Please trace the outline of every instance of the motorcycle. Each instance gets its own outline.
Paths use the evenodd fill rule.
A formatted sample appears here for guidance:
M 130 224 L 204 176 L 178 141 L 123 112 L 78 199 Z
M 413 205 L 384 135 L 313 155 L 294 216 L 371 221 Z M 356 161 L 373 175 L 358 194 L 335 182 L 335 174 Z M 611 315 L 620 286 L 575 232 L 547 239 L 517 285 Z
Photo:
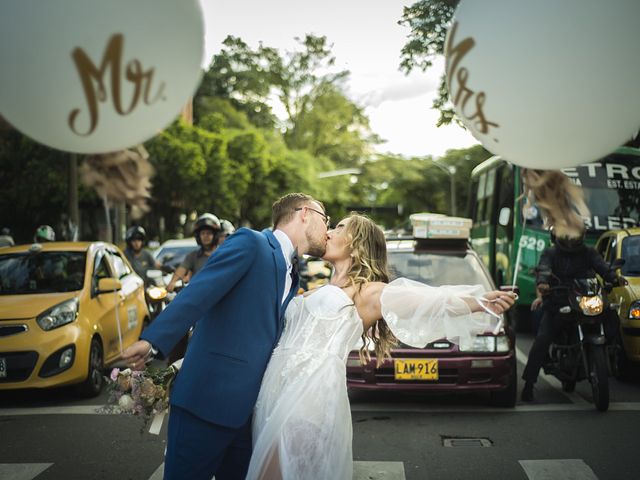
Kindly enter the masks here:
M 595 278 L 582 278 L 573 280 L 572 284 L 550 287 L 545 295 L 554 295 L 555 311 L 551 313 L 563 321 L 563 328 L 558 337 L 551 344 L 550 362 L 544 366 L 545 373 L 553 375 L 561 381 L 563 390 L 568 393 L 574 391 L 577 382 L 586 379 L 590 382 L 594 405 L 600 411 L 606 411 L 609 406 L 609 381 L 610 367 L 609 360 L 610 352 L 606 342 L 604 330 L 604 320 L 609 311 L 618 309 L 617 305 L 609 303 L 600 282 Z
M 172 272 L 165 268 L 162 270 L 151 270 L 147 271 L 147 277 L 149 280 L 149 284 L 145 289 L 145 296 L 150 316 L 151 323 L 168 305 L 175 297 L 182 285 L 177 285 L 173 292 L 168 292 L 166 287 L 171 277 Z

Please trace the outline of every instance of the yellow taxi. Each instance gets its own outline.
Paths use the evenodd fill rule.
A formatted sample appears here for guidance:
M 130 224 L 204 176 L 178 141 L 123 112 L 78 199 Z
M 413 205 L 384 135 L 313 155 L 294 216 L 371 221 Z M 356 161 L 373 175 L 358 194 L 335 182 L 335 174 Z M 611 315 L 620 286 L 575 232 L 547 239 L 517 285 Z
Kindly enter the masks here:
M 53 242 L 0 249 L 0 390 L 76 385 L 79 393 L 85 396 L 97 396 L 103 387 L 103 369 L 120 359 L 122 350 L 137 340 L 149 316 L 145 301 L 143 281 L 133 270 L 123 254 L 115 245 L 101 242 Z
M 616 260 L 622 258 L 626 261 L 618 272 L 627 280 L 628 285 L 613 288 L 608 298 L 612 303 L 619 304 L 620 330 L 619 340 L 621 348 L 620 354 L 617 359 L 617 373 L 625 374 L 630 362 L 640 362 L 640 228 L 606 231 L 598 240 L 595 247 L 603 256 L 607 263 L 611 264 Z

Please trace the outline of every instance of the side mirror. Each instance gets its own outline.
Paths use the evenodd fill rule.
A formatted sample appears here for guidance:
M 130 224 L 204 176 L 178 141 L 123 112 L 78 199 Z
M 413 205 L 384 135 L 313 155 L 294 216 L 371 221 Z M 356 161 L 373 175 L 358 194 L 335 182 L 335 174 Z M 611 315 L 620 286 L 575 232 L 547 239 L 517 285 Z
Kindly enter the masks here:
M 98 288 L 96 294 L 99 295 L 105 293 L 112 293 L 121 290 L 122 286 L 120 280 L 113 278 L 101 278 L 98 283 Z
M 146 274 L 148 278 L 153 279 L 155 279 L 162 278 L 163 274 L 164 273 L 160 270 L 154 269 L 149 269 L 151 270 L 147 270 Z
M 502 207 L 499 213 L 498 219 L 498 223 L 502 226 L 505 227 L 509 225 L 510 218 L 511 214 L 511 210 L 507 207 Z
M 618 258 L 612 262 L 611 267 L 613 270 L 617 270 L 621 268 L 626 262 L 627 261 L 623 258 Z

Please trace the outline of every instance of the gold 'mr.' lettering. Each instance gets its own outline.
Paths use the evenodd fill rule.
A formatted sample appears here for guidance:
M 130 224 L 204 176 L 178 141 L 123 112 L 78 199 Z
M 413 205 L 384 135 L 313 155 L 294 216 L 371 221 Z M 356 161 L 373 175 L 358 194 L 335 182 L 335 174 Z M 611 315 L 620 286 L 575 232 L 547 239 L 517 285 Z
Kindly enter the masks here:
M 480 132 L 484 134 L 488 133 L 490 127 L 499 127 L 497 123 L 489 121 L 485 116 L 483 110 L 486 97 L 485 92 L 476 92 L 467 86 L 469 75 L 467 68 L 457 68 L 463 57 L 475 46 L 475 41 L 470 37 L 464 39 L 459 43 L 454 45 L 454 38 L 457 30 L 458 22 L 454 22 L 450 31 L 445 49 L 447 82 L 453 104 L 457 107 L 465 119 L 471 121 L 475 120 L 474 127 Z M 468 112 L 467 105 L 468 101 L 475 96 L 475 110 Z M 453 84 L 454 77 L 458 83 L 458 89 L 454 91 Z
M 82 134 L 77 127 L 77 120 L 81 110 L 77 108 L 71 111 L 68 118 L 68 125 L 74 133 L 83 136 L 88 136 L 94 131 L 98 124 L 99 118 L 99 102 L 107 102 L 107 91 L 105 78 L 110 68 L 110 87 L 114 109 L 118 114 L 123 116 L 132 112 L 138 104 L 142 94 L 142 99 L 145 104 L 150 105 L 156 102 L 162 95 L 166 83 L 161 83 L 155 96 L 151 97 L 151 86 L 155 69 L 144 70 L 139 60 L 135 59 L 130 61 L 126 66 L 125 73 L 126 80 L 134 84 L 134 89 L 128 108 L 124 108 L 121 93 L 121 68 L 124 39 L 122 34 L 114 34 L 109 40 L 99 68 L 97 68 L 85 52 L 80 47 L 73 49 L 72 56 L 81 80 L 89 114 L 89 123 L 88 130 Z

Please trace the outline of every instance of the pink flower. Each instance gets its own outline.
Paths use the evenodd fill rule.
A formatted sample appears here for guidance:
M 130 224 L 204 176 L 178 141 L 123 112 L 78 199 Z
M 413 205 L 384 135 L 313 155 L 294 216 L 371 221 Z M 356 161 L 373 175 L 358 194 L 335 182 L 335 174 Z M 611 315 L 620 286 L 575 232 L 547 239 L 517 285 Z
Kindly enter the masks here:
M 115 368 L 111 370 L 110 378 L 112 381 L 116 381 L 120 372 L 120 370 L 119 368 Z

